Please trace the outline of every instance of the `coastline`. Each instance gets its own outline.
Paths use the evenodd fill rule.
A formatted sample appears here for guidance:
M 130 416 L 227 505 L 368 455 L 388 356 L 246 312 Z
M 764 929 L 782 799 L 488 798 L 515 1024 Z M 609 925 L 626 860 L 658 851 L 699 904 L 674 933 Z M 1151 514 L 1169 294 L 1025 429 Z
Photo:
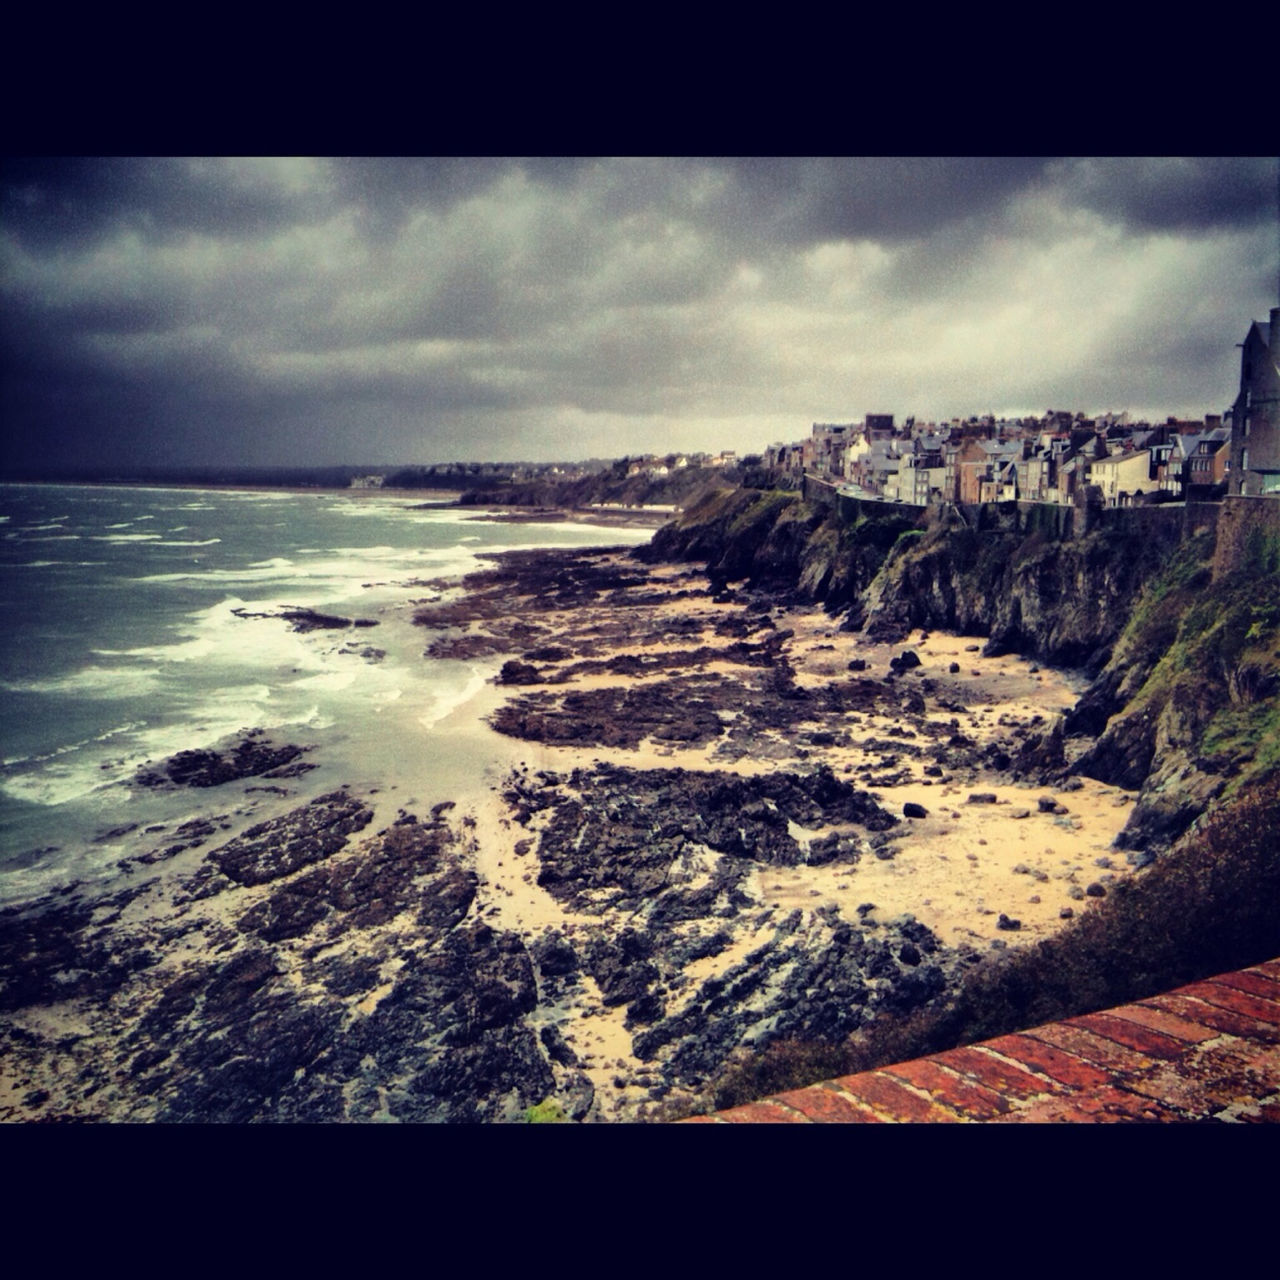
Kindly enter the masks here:
M 271 493 L 338 498 L 359 502 L 392 502 L 413 509 L 454 509 L 469 513 L 469 518 L 516 524 L 576 522 L 610 528 L 616 527 L 654 529 L 669 521 L 678 510 L 672 506 L 628 506 L 608 504 L 569 507 L 559 506 L 529 507 L 496 501 L 476 504 L 462 504 L 463 489 L 385 488 L 335 488 L 299 485 L 234 483 L 224 484 L 193 482 L 122 480 L 6 480 L 0 483 L 14 486 L 168 490 L 185 492 L 246 493 Z
M 762 881 L 770 905 L 805 906 L 813 894 L 847 908 L 863 887 L 884 899 L 876 914 L 897 915 L 910 910 L 953 945 L 963 942 L 1025 944 L 1060 928 L 1060 909 L 1080 909 L 1068 890 L 1078 883 L 1111 882 L 1128 871 L 1121 856 L 1110 856 L 1111 842 L 1136 794 L 1083 778 L 1060 790 L 1030 781 L 1009 782 L 1007 775 L 973 762 L 937 777 L 925 776 L 927 757 L 904 763 L 885 753 L 912 747 L 899 715 L 872 710 L 856 717 L 859 737 L 844 744 L 802 746 L 791 754 L 726 759 L 721 740 L 693 748 L 647 739 L 636 747 L 578 746 L 529 741 L 526 767 L 564 774 L 602 762 L 639 769 L 732 770 L 742 776 L 760 775 L 782 767 L 827 766 L 843 777 L 867 770 L 866 790 L 898 816 L 909 802 L 929 809 L 928 817 L 903 821 L 897 856 L 859 864 L 855 874 L 807 865 L 766 874 Z M 862 659 L 872 671 L 885 671 L 904 648 L 922 656 L 917 681 L 946 678 L 949 663 L 963 658 L 967 665 L 954 678 L 954 689 L 974 703 L 962 714 L 931 712 L 929 722 L 965 730 L 978 753 L 1039 718 L 1045 727 L 1075 703 L 1083 682 L 1013 655 L 980 659 L 972 638 L 914 631 L 903 645 L 878 644 L 834 632 L 832 621 L 817 606 L 776 611 L 777 623 L 796 633 L 787 650 L 801 687 L 816 688 L 839 677 L 849 660 Z M 567 687 L 580 692 L 643 686 L 647 678 L 582 673 Z M 621 645 L 602 653 L 599 662 L 654 650 L 677 652 L 688 648 L 683 639 L 645 646 Z M 495 686 L 485 699 L 486 716 L 526 689 L 558 685 Z M 988 901 L 1019 910 L 1021 929 L 1000 930 Z M 698 614 L 682 602 L 657 606 L 676 627 Z M 659 569 L 652 578 L 685 585 L 690 574 L 668 566 Z M 474 797 L 500 825 L 503 805 L 496 795 Z M 685 670 L 722 675 L 730 664 L 710 660 Z M 1037 891 L 1048 879 L 1061 892 Z M 552 628 L 560 640 L 567 634 L 562 622 Z M 851 882 L 847 889 L 837 884 L 841 874 Z M 989 803 L 970 796 L 994 796 Z
M 757 599 L 715 599 L 704 575 L 673 566 L 641 567 L 623 553 L 502 553 L 458 595 L 418 611 L 435 646 L 483 648 L 498 680 L 451 710 L 443 725 L 484 744 L 487 763 L 470 786 L 408 814 L 393 795 L 344 788 L 276 818 L 259 844 L 211 829 L 148 863 L 136 859 L 120 884 L 79 905 L 75 893 L 4 915 L 7 969 L 26 963 L 31 981 L 6 1000 L 3 1119 L 512 1119 L 546 1094 L 580 1120 L 633 1120 L 696 1092 L 716 1061 L 790 1023 L 833 1035 L 828 1003 L 888 1009 L 925 973 L 944 985 L 985 951 L 1045 937 L 1127 871 L 1105 853 L 1131 797 L 1092 783 L 1058 794 L 984 765 L 982 752 L 1017 747 L 1075 699 L 1067 679 L 1013 658 L 979 659 L 963 638 L 911 636 L 920 666 L 892 671 L 900 652 L 838 631 L 819 609 L 769 608 Z M 283 1039 L 294 1051 L 271 1079 L 227 1083 L 262 1044 Z M 821 799 L 758 792 L 771 777 L 805 779 L 824 765 L 835 783 Z M 763 859 L 734 844 L 742 813 L 772 853 Z M 626 854 L 642 863 L 659 847 L 671 856 L 632 877 Z M 630 806 L 642 788 L 657 788 L 658 807 Z M 741 987 L 736 1009 L 724 1011 L 718 992 Z M 573 857 L 556 831 L 577 821 Z M 352 1067 L 356 1043 L 382 1065 Z M 853 820 L 852 794 L 870 794 L 872 805 Z M 531 707 L 517 734 L 509 715 L 516 705 Z M 716 811 L 714 788 L 746 787 L 722 802 Z M 845 967 L 821 976 L 833 946 Z M 209 997 L 225 988 L 241 992 L 232 1006 Z M 406 1003 L 419 1009 L 416 1023 L 397 1020 Z M 926 818 L 903 817 L 906 803 L 924 806 Z M 421 796 L 434 795 L 425 759 Z M 268 847 L 295 850 L 282 866 Z M 825 981 L 827 995 L 795 997 Z M 709 1029 L 714 1051 L 694 1051 Z M 747 992 L 753 971 L 769 981 Z

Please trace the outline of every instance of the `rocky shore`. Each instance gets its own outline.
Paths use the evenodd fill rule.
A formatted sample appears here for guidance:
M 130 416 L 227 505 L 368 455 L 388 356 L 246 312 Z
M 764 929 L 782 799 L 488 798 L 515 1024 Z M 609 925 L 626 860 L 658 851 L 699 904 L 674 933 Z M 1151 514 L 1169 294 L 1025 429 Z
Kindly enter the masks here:
M 1062 715 L 1077 703 L 1078 683 L 1012 654 L 984 656 L 971 640 L 913 629 L 881 644 L 844 629 L 820 608 L 687 568 L 604 550 L 506 553 L 462 585 L 438 582 L 417 610 L 427 661 L 464 656 L 493 662 L 495 759 L 524 760 L 376 829 L 372 799 L 343 787 L 245 829 L 212 817 L 147 840 L 104 893 L 81 886 L 0 913 L 0 1116 L 10 1120 L 326 1121 L 511 1121 L 542 1105 L 577 1121 L 634 1120 L 695 1106 L 728 1062 L 779 1039 L 834 1044 L 879 1014 L 902 1015 L 954 988 L 983 958 L 1049 935 L 1108 895 L 1130 870 L 1110 846 L 1127 819 L 1133 792 L 1068 775 L 1071 756 L 1087 745 L 1063 738 Z M 221 752 L 183 753 L 150 770 L 148 785 L 195 787 L 229 810 L 249 788 L 307 765 L 302 747 L 250 735 Z

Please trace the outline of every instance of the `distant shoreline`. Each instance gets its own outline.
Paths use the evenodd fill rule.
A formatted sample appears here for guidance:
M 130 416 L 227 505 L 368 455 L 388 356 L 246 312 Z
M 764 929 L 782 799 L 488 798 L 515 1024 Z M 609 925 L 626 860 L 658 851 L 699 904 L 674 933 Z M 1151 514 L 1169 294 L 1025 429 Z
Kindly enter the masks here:
M 116 480 L 108 479 L 85 480 L 71 479 L 14 479 L 0 481 L 0 485 L 22 486 L 166 490 L 219 492 L 271 492 L 333 496 L 340 495 L 363 498 L 412 498 L 435 497 L 443 505 L 456 503 L 464 491 L 457 489 L 422 489 L 358 488 L 278 483 L 220 483 L 192 481 L 127 479 Z
M 672 520 L 677 513 L 672 507 L 570 506 L 527 507 L 497 500 L 482 504 L 461 504 L 462 489 L 347 488 L 278 484 L 220 484 L 193 482 L 78 480 L 15 480 L 0 482 L 4 485 L 21 486 L 169 490 L 188 492 L 243 492 L 342 497 L 362 502 L 389 500 L 411 502 L 424 509 L 450 509 L 471 513 L 465 518 L 519 524 L 570 522 L 598 525 L 603 528 L 658 528 Z

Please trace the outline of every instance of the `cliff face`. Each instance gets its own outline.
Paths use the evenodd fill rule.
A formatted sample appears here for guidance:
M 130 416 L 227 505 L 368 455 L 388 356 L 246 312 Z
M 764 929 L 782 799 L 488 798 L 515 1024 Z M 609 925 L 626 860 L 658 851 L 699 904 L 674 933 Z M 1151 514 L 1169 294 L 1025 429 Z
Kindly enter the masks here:
M 1280 591 L 1280 536 L 1269 529 L 1245 541 L 1225 562 L 1211 530 L 1185 538 L 1181 521 L 1169 512 L 1135 526 L 1101 524 L 1077 539 L 1006 529 L 974 530 L 957 519 L 918 529 L 913 517 L 886 505 L 883 515 L 865 505 L 852 522 L 791 492 L 744 490 L 714 494 L 658 533 L 642 558 L 704 561 L 713 578 L 808 602 L 820 602 L 875 640 L 897 643 L 916 627 L 987 636 L 986 654 L 1018 652 L 1049 664 L 1087 670 L 1094 681 L 1061 726 L 1067 737 L 1094 739 L 1070 770 L 1142 793 L 1118 844 L 1143 862 L 1178 838 L 1213 803 L 1280 768 Z M 1057 749 L 1044 753 L 1043 766 L 1065 768 Z
M 1146 580 L 1155 574 L 1179 539 L 1176 528 L 1136 542 L 1122 529 L 1101 528 L 1073 541 L 1000 529 L 977 531 L 958 521 L 922 528 L 912 510 L 864 503 L 856 520 L 844 521 L 834 510 L 789 492 L 742 489 L 712 494 L 656 534 L 651 544 L 636 553 L 646 560 L 701 561 L 715 580 L 746 580 L 749 589 L 784 591 L 805 602 L 822 603 L 832 613 L 847 611 L 846 626 L 892 644 L 919 626 L 988 637 L 987 653 L 1019 652 L 1059 666 L 1102 669 Z
M 829 1062 L 809 1062 L 803 1046 L 773 1045 L 751 1063 L 746 1097 L 799 1084 L 788 1052 L 812 1079 L 870 1068 L 1154 994 L 1197 978 L 1273 957 L 1280 942 L 1280 645 L 1280 503 L 1229 499 L 1220 508 L 1104 513 L 1082 537 L 1056 537 L 1046 513 L 1000 513 L 1006 524 L 1045 522 L 1041 531 L 969 528 L 963 519 L 913 529 L 888 507 L 882 520 L 864 504 L 855 521 L 799 501 L 745 494 L 722 498 L 719 512 L 752 510 L 750 543 L 735 547 L 732 518 L 704 522 L 694 510 L 655 538 L 653 552 L 663 557 L 705 560 L 759 588 L 784 581 L 799 600 L 818 601 L 875 639 L 898 642 L 915 626 L 986 636 L 988 654 L 1017 651 L 1050 664 L 1086 669 L 1093 679 L 1074 707 L 1010 764 L 1022 776 L 1050 780 L 1074 772 L 1140 793 L 1115 844 L 1144 870 L 1051 938 L 974 968 L 958 989 L 910 1018 L 876 1020 Z
M 497 504 L 516 506 L 577 507 L 602 503 L 635 506 L 676 504 L 689 505 L 707 493 L 735 485 L 743 479 L 745 471 L 737 466 L 724 468 L 692 465 L 661 476 L 639 473 L 630 476 L 625 459 L 606 470 L 572 479 L 563 479 L 550 476 L 511 483 L 505 478 L 491 477 L 489 483 L 473 484 L 465 478 L 455 481 L 464 490 L 459 499 L 460 506 Z
M 943 526 L 898 546 L 866 603 L 865 629 L 871 635 L 894 643 L 914 627 L 931 627 L 988 636 L 987 654 L 1018 652 L 1058 666 L 1098 671 L 1106 662 L 1145 583 L 1167 558 L 1169 542 L 1154 539 L 1137 543 L 1119 529 L 1098 529 L 1079 539 L 1059 540 L 1007 531 L 978 532 L 960 526 Z
M 1263 542 L 1228 571 L 1211 576 L 1212 538 L 1198 538 L 1184 544 L 1142 593 L 1108 664 L 1068 722 L 1068 731 L 1091 732 L 1105 716 L 1099 737 L 1074 766 L 1076 771 L 1123 786 L 1142 788 L 1138 805 L 1116 844 L 1150 853 L 1177 838 L 1215 801 L 1228 802 L 1275 771 L 1280 764 L 1280 544 Z
M 826 506 L 806 501 L 793 491 L 741 489 L 712 492 L 690 507 L 679 519 L 657 531 L 650 544 L 634 552 L 643 561 L 690 561 L 704 564 L 714 582 L 746 581 L 748 588 L 812 603 L 821 601 L 832 612 L 852 605 L 870 585 L 899 537 L 914 530 L 915 520 L 887 507 L 884 516 L 847 523 Z

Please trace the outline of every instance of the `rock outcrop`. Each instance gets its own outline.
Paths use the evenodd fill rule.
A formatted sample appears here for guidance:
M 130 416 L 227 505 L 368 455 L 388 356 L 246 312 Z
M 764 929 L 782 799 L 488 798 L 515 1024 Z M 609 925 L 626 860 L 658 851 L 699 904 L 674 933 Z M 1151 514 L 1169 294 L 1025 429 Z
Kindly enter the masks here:
M 1176 511 L 1144 513 L 1141 522 L 1095 520 L 1082 536 L 1061 538 L 1035 526 L 972 528 L 961 515 L 931 513 L 927 529 L 886 503 L 882 514 L 865 502 L 851 521 L 793 492 L 745 489 L 709 495 L 634 553 L 639 558 L 702 561 L 713 579 L 822 605 L 871 639 L 897 644 L 914 628 L 936 628 L 985 638 L 984 656 L 1013 652 L 1090 675 L 1094 680 L 1064 721 L 1021 749 L 1014 764 L 1021 773 L 1043 775 L 1071 770 L 1142 793 L 1119 845 L 1147 857 L 1170 844 L 1216 801 L 1239 790 L 1240 779 L 1275 766 L 1267 742 L 1279 725 L 1280 666 L 1274 643 L 1280 616 L 1275 604 L 1280 556 L 1275 537 L 1260 528 L 1224 568 L 1212 529 L 1190 532 Z M 1082 752 L 1081 739 L 1097 739 Z
M 1203 538 L 1185 543 L 1149 585 L 1130 617 L 1113 656 L 1066 727 L 1069 734 L 1095 732 L 1106 714 L 1099 736 L 1073 766 L 1073 771 L 1142 791 L 1133 814 L 1116 843 L 1143 861 L 1171 844 L 1213 805 L 1262 780 L 1277 767 L 1276 732 L 1280 725 L 1280 576 L 1263 561 L 1242 564 L 1214 580 L 1210 572 L 1212 541 Z

